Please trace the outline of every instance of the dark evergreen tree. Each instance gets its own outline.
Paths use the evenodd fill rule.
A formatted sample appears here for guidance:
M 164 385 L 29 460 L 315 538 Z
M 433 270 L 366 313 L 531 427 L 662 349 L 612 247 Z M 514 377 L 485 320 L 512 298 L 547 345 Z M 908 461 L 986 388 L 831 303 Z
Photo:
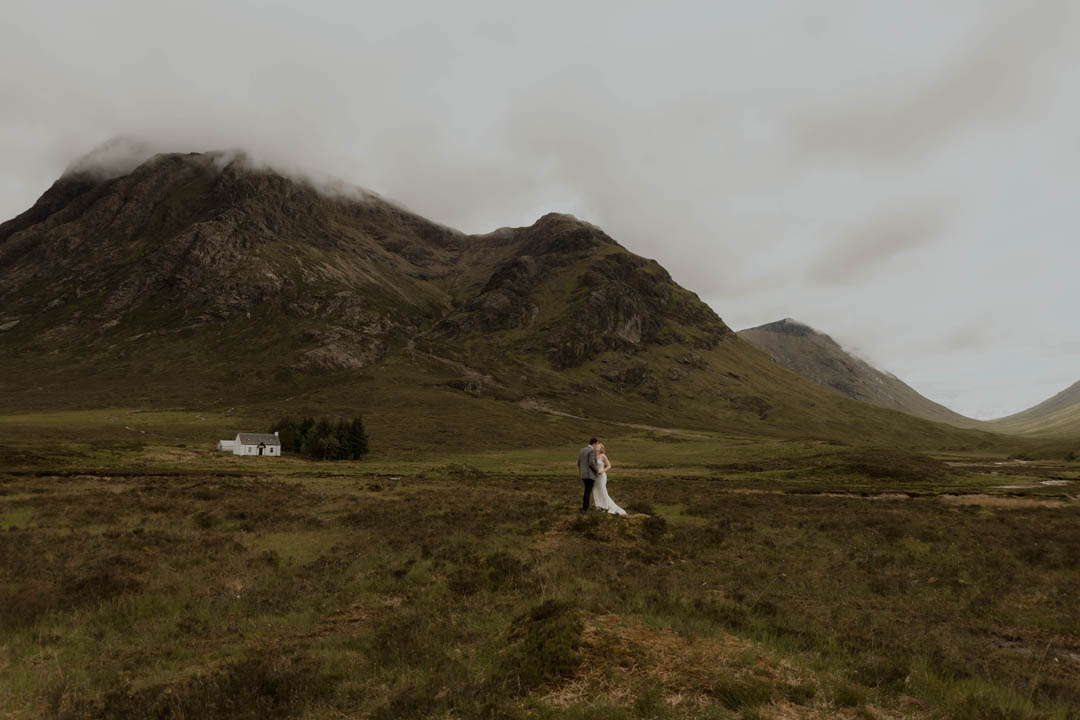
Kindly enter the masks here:
M 327 418 L 316 419 L 307 417 L 301 419 L 285 417 L 278 421 L 270 428 L 270 432 L 278 432 L 283 452 L 295 452 L 316 460 L 360 459 L 369 452 L 369 444 L 362 418 L 356 417 L 349 421 L 339 418 L 332 422 Z
M 275 425 L 270 428 L 270 432 L 277 432 L 281 443 L 281 448 L 283 452 L 299 452 L 303 437 L 299 429 L 298 423 L 294 418 L 286 417 L 278 421 Z
M 301 436 L 306 437 L 315 423 L 315 419 L 309 416 L 299 421 L 299 429 Z
M 330 460 L 337 460 L 342 459 L 342 455 L 343 447 L 341 442 L 336 434 L 332 433 L 326 437 L 323 459 Z
M 351 459 L 348 446 L 348 426 L 344 419 L 339 418 L 334 425 L 332 435 L 334 441 L 331 453 L 334 456 L 330 459 Z
M 368 453 L 369 449 L 369 444 L 362 418 L 356 416 L 349 425 L 348 438 L 347 443 L 349 450 L 349 455 L 351 459 L 359 459 Z

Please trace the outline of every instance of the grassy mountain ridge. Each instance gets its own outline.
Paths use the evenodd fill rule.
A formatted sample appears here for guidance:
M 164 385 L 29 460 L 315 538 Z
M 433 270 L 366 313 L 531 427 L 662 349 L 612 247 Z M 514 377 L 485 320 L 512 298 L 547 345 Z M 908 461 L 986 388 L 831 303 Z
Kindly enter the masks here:
M 1080 435 L 1080 382 L 1077 382 L 1054 396 L 1024 411 L 1002 418 L 989 421 L 988 427 L 994 431 L 1020 434 L 1061 435 Z
M 60 179 L 33 208 L 0 227 L 0 358 L 6 367 L 0 406 L 9 411 L 98 407 L 249 407 L 255 414 L 365 409 L 379 421 L 425 433 L 434 442 L 449 442 L 443 428 L 457 428 L 466 442 L 527 441 L 541 406 L 591 419 L 764 435 L 956 446 L 995 442 L 991 436 L 955 430 L 847 400 L 789 372 L 737 337 L 695 294 L 677 285 L 660 265 L 628 251 L 598 228 L 567 215 L 547 214 L 531 226 L 467 237 L 361 191 L 327 193 L 225 153 L 156 156 L 125 175 L 103 180 L 85 172 Z

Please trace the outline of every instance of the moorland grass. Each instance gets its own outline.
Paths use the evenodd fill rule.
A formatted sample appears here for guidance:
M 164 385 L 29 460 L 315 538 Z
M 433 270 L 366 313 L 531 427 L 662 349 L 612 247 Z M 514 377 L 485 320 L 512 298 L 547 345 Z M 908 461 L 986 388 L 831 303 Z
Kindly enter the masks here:
M 1080 622 L 1074 600 L 1080 592 L 1080 512 L 1073 483 L 1006 490 L 995 470 L 1004 457 L 967 457 L 961 468 L 932 455 L 808 442 L 764 441 L 717 435 L 687 441 L 635 430 L 617 438 L 610 492 L 633 513 L 627 519 L 574 512 L 580 489 L 573 467 L 574 445 L 396 458 L 391 453 L 360 463 L 252 462 L 210 452 L 201 426 L 182 415 L 147 419 L 143 427 L 170 427 L 172 445 L 116 440 L 92 418 L 72 432 L 90 456 L 75 459 L 21 426 L 4 443 L 24 459 L 0 473 L 0 714 L 16 717 L 397 717 L 769 717 L 785 713 L 855 716 L 1070 718 L 1080 703 Z M 1032 463 L 1008 470 L 1033 483 L 1075 472 L 1075 465 Z M 993 494 L 1007 502 L 995 506 L 943 503 L 942 492 Z M 1058 506 L 1008 505 L 1011 498 L 1050 487 Z

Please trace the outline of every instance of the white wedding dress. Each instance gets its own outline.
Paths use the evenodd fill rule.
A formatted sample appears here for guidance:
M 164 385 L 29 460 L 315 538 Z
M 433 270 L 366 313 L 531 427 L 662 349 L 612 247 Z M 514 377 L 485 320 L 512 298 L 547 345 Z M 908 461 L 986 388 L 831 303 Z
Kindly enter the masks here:
M 606 510 L 609 514 L 626 515 L 626 511 L 617 505 L 609 496 L 606 488 L 607 482 L 607 476 L 606 472 L 601 471 L 593 486 L 592 496 L 593 502 L 596 508 Z M 602 463 L 599 457 L 597 462 Z

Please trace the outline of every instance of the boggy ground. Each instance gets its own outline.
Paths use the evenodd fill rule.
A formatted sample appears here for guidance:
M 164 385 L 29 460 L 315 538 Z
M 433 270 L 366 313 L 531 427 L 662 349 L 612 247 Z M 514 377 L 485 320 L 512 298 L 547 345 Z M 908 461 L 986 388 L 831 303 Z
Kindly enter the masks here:
M 1075 718 L 1080 704 L 1080 515 L 1073 464 L 1020 464 L 994 458 L 931 458 L 871 449 L 769 446 L 732 440 L 722 462 L 693 445 L 646 439 L 622 442 L 625 458 L 608 487 L 631 517 L 575 513 L 580 486 L 572 469 L 573 449 L 393 469 L 398 463 L 325 464 L 233 458 L 181 446 L 117 447 L 93 457 L 54 457 L 40 446 L 0 473 L 0 714 L 14 718 L 409 717 L 732 718 Z M 957 502 L 974 496 L 997 498 L 996 505 Z

